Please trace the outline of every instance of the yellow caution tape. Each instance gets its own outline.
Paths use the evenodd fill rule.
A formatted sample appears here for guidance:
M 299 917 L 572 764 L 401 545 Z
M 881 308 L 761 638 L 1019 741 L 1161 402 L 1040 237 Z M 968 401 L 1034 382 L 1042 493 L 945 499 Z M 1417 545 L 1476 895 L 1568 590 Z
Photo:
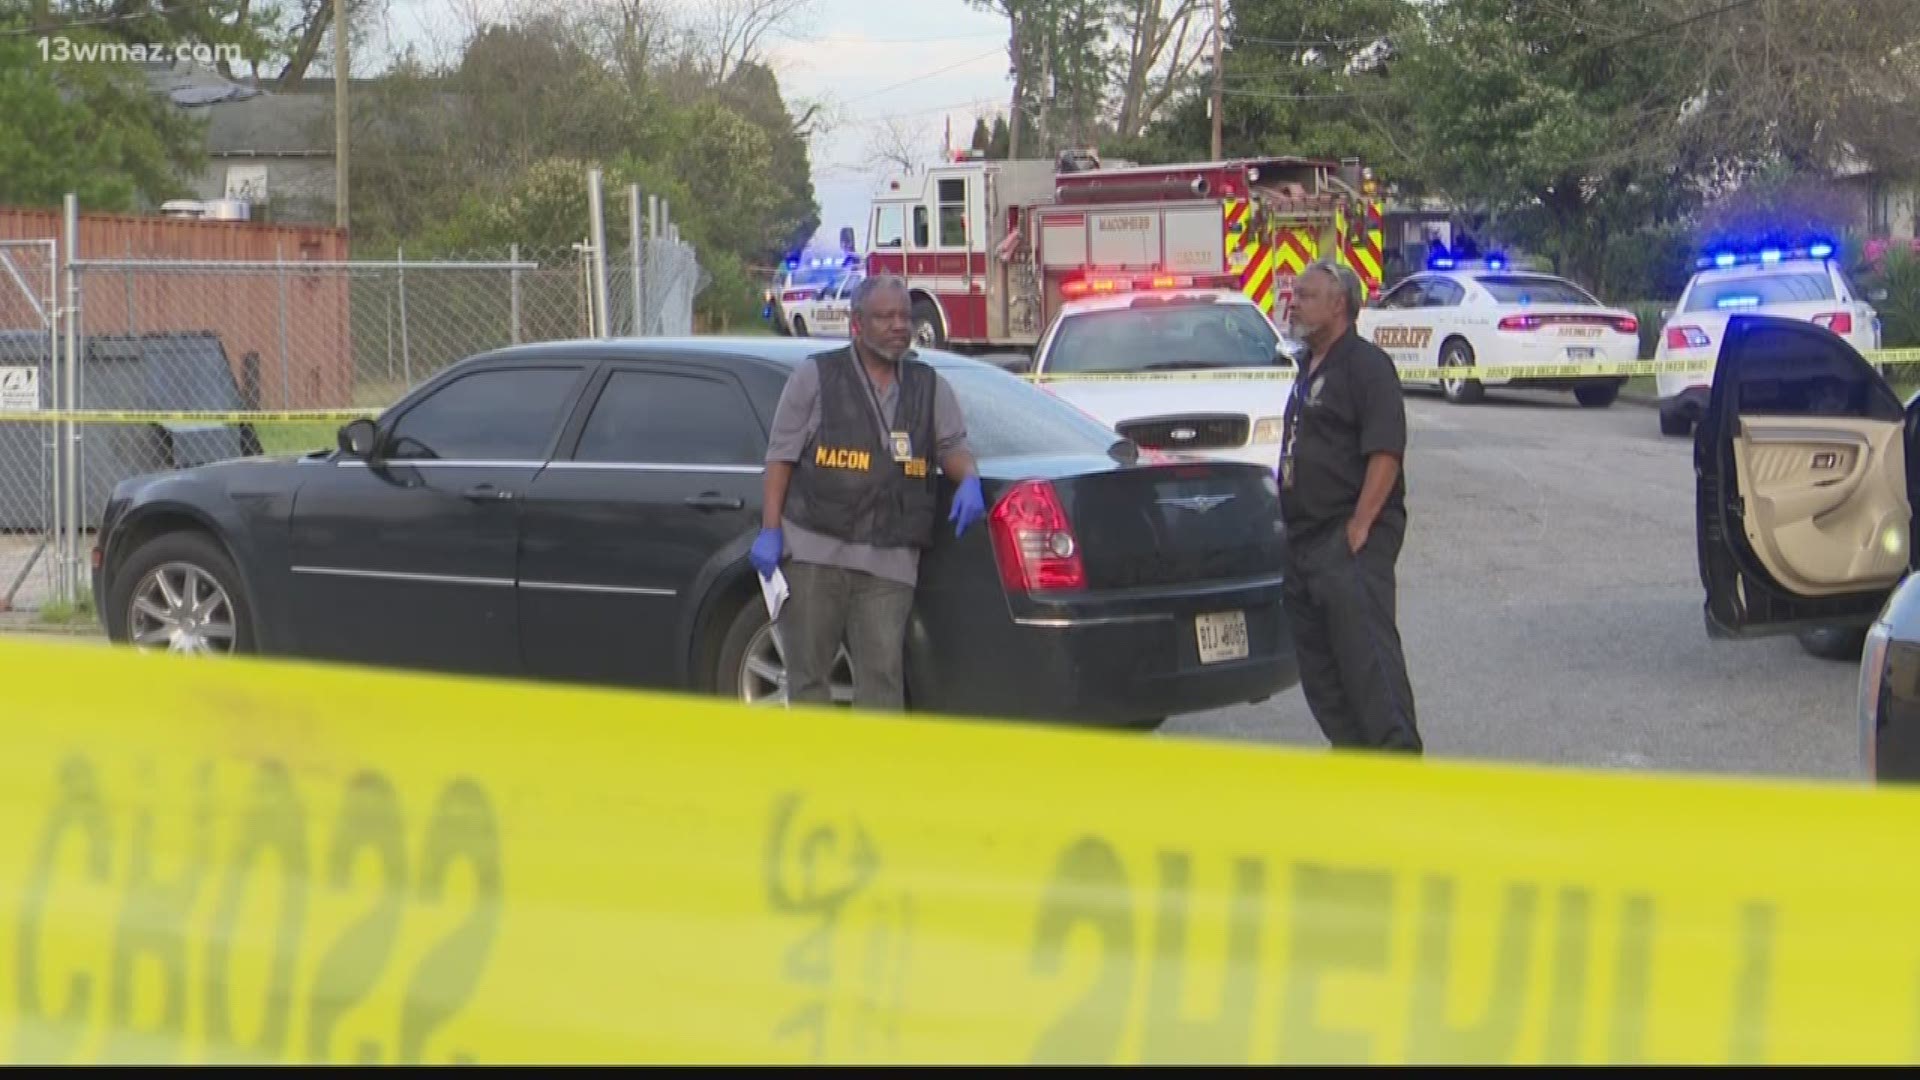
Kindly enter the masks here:
M 235 424 L 345 422 L 355 419 L 377 417 L 382 410 L 376 409 L 352 410 L 211 411 L 133 410 L 60 410 L 0 412 L 0 423 L 12 422 L 101 424 L 176 423 Z
M 1394 370 L 1402 381 L 1550 379 L 1628 377 L 1673 374 L 1711 376 L 1712 367 L 1696 361 L 1635 361 L 1631 362 L 1530 365 L 1398 366 Z M 1091 382 L 1295 381 L 1295 368 L 1223 370 L 1192 369 L 1175 371 L 1024 374 L 1025 378 L 1038 383 Z M 1881 367 L 1920 364 L 1920 348 L 1866 353 L 1866 360 Z
M 1373 758 L 1000 725 L 752 710 L 736 703 L 234 661 L 192 661 L 79 646 L 0 644 L 7 736 L 0 777 L 0 1052 L 15 1061 L 518 1062 L 1896 1062 L 1920 1058 L 1919 793 L 1834 786 L 1599 774 Z

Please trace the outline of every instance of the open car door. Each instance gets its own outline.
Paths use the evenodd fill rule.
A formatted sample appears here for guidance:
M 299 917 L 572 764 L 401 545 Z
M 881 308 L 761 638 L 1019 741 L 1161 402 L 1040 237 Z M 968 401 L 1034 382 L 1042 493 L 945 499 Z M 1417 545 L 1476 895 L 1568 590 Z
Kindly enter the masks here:
M 1901 404 L 1877 370 L 1839 336 L 1805 321 L 1741 315 L 1730 321 L 1716 367 L 1708 410 L 1700 422 L 1695 445 L 1697 537 L 1708 633 L 1714 637 L 1743 637 L 1820 626 L 1867 625 L 1909 567 L 1911 510 L 1906 476 L 1906 417 Z

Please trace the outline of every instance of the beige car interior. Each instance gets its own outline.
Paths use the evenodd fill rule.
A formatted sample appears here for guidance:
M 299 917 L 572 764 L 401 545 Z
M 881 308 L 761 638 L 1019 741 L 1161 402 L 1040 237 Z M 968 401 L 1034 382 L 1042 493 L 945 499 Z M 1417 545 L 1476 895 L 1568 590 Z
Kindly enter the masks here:
M 1807 597 L 1831 596 L 1897 584 L 1908 562 L 1909 517 L 1904 456 L 1904 426 L 1901 422 L 1837 417 L 1742 416 L 1734 442 L 1738 490 L 1745 501 L 1745 528 L 1749 543 L 1768 572 L 1783 588 Z

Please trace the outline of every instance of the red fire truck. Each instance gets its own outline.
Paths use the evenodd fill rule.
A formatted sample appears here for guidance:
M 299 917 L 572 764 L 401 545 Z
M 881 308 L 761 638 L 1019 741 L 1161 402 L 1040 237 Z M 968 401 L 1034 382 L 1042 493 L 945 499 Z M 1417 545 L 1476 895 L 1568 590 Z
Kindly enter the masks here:
M 1064 301 L 1091 288 L 1094 276 L 1149 275 L 1180 286 L 1239 287 L 1279 321 L 1285 321 L 1293 277 L 1322 255 L 1352 267 L 1373 292 L 1381 285 L 1381 208 L 1370 174 L 1357 163 L 1282 157 L 1171 165 L 1105 167 L 1089 151 L 1064 153 L 1059 160 L 985 161 L 970 153 L 916 176 L 894 178 L 870 208 L 866 272 L 901 275 L 912 289 L 917 343 L 964 350 L 1032 348 Z

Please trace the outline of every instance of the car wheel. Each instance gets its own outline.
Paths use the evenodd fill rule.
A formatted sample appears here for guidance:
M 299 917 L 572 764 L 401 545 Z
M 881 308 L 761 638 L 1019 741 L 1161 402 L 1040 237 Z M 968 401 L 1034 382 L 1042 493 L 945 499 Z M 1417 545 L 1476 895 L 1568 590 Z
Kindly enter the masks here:
M 1822 659 L 1849 662 L 1858 662 L 1865 647 L 1866 630 L 1858 628 L 1834 627 L 1818 627 L 1801 631 L 1797 635 L 1801 647 L 1809 654 Z
M 1443 393 L 1448 401 L 1455 404 L 1474 404 L 1484 399 L 1484 385 L 1477 380 L 1457 379 L 1442 379 L 1441 386 Z M 1470 344 L 1464 340 L 1456 338 L 1448 341 L 1443 348 L 1440 363 L 1441 367 L 1470 367 L 1475 365 L 1475 354 Z
M 799 315 L 795 315 L 792 320 L 793 332 L 793 336 L 798 337 L 804 337 L 808 336 L 808 331 L 807 326 L 803 317 Z
M 1682 412 L 1662 410 L 1659 415 L 1659 424 L 1662 435 L 1667 436 L 1685 436 L 1691 433 L 1692 419 Z
M 744 604 L 731 623 L 719 649 L 712 683 L 719 693 L 751 705 L 783 706 L 787 704 L 788 680 L 786 663 L 764 606 L 756 592 L 752 601 Z M 850 658 L 842 647 L 830 680 L 832 698 L 836 705 L 851 705 L 854 695 Z
M 1617 399 L 1620 389 L 1620 383 L 1598 383 L 1575 387 L 1574 395 L 1580 407 L 1604 409 L 1611 406 Z
M 142 651 L 163 651 L 202 655 L 246 654 L 256 651 L 252 611 L 236 568 L 218 544 L 201 532 L 174 532 L 152 539 L 133 552 L 115 578 L 105 611 L 109 639 Z
M 915 301 L 912 307 L 914 345 L 919 348 L 944 348 L 946 344 L 945 334 L 942 330 L 938 311 L 932 302 L 923 299 Z

